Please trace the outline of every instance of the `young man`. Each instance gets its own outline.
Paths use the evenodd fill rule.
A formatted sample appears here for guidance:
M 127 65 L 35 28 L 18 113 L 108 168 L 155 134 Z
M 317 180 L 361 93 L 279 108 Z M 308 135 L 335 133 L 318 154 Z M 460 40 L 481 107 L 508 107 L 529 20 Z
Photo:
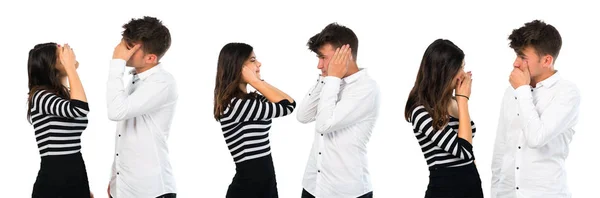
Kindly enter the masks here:
M 322 71 L 316 84 L 310 90 L 297 108 L 297 119 L 302 123 L 309 123 L 315 121 L 316 131 L 312 148 L 304 176 L 302 198 L 322 197 L 333 198 L 347 198 L 352 197 L 369 198 L 373 196 L 372 188 L 368 169 L 367 146 L 378 115 L 379 103 L 379 89 L 377 83 L 368 75 L 366 70 L 357 66 L 356 61 L 358 46 L 358 40 L 352 29 L 333 23 L 327 26 L 319 33 L 310 38 L 307 44 L 310 50 L 316 53 L 319 60 L 317 68 Z
M 108 116 L 110 120 L 117 121 L 115 152 L 112 174 L 108 190 L 110 196 L 117 198 L 149 197 L 171 198 L 175 197 L 176 187 L 168 155 L 168 148 L 167 141 L 178 95 L 174 77 L 163 68 L 160 60 L 169 48 L 171 43 L 169 30 L 158 19 L 151 17 L 146 17 L 139 19 L 133 19 L 123 26 L 122 41 L 115 48 L 110 67 L 107 85 L 107 96 Z M 130 73 L 134 75 L 132 79 L 125 87 L 123 81 L 125 66 L 133 67 Z
M 572 83 L 562 78 L 554 68 L 554 64 L 560 51 L 562 42 L 560 35 L 556 28 L 537 19 L 513 31 L 509 38 L 511 47 L 516 52 L 517 57 L 513 64 L 514 68 L 509 79 L 511 85 L 506 91 L 503 99 L 495 143 L 492 166 L 492 180 L 491 197 L 498 198 L 567 198 L 571 197 L 567 184 L 565 162 L 569 152 L 569 144 L 574 133 L 573 128 L 578 120 L 580 97 L 577 87 Z

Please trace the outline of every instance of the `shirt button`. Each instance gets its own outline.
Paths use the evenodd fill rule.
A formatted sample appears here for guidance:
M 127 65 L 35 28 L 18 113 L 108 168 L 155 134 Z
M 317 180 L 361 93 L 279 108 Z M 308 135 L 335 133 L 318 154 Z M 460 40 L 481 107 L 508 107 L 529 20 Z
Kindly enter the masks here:
M 317 153 L 320 155 L 321 155 L 321 152 Z
M 320 135 L 323 136 L 323 134 Z
M 121 173 L 117 172 L 117 176 L 118 175 Z
M 515 97 L 515 101 L 517 98 L 518 97 Z
M 516 190 L 519 190 L 519 187 L 516 187 Z
M 308 95 L 311 96 L 311 94 Z
M 119 156 L 118 152 L 116 155 L 117 156 Z
M 517 113 L 517 117 L 518 116 L 521 114 Z
M 121 137 L 121 134 L 119 134 L 118 137 Z
M 318 170 L 318 174 L 319 173 L 322 171 Z
M 520 145 L 519 147 L 518 145 L 518 149 L 521 149 Z
M 519 167 L 516 167 L 517 170 L 519 170 Z

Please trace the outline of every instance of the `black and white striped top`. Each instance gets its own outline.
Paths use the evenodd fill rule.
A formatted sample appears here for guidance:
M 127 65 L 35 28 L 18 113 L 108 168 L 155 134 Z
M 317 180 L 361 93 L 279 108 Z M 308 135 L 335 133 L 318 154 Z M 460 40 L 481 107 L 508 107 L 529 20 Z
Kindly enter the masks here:
M 465 166 L 471 164 L 475 159 L 472 146 L 468 141 L 458 137 L 459 120 L 451 116 L 448 123 L 445 127 L 438 131 L 434 131 L 432 124 L 433 119 L 432 118 L 423 106 L 419 106 L 413 110 L 411 120 L 413 127 L 414 134 L 418 141 L 427 163 L 430 168 L 453 167 Z M 474 137 L 476 130 L 475 124 L 471 120 L 471 125 L 473 136 Z
M 290 103 L 287 99 L 276 103 L 269 102 L 264 96 L 258 95 L 257 99 L 240 99 L 234 98 L 229 107 L 225 110 L 220 119 L 223 133 L 225 140 L 235 163 L 237 163 L 266 156 L 270 154 L 269 131 L 272 122 L 271 119 L 288 115 L 292 113 L 297 103 Z
M 31 123 L 35 131 L 35 135 L 40 154 L 41 156 L 66 155 L 80 152 L 81 146 L 80 136 L 87 126 L 88 122 L 87 115 L 89 111 L 88 103 L 81 101 L 64 99 L 53 93 L 43 90 L 39 90 L 34 93 L 31 103 L 30 116 Z

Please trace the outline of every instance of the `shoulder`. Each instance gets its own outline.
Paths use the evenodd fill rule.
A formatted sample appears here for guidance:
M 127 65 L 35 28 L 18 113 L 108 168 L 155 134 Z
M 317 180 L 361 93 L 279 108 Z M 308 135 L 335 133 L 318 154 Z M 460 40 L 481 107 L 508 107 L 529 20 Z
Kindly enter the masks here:
M 361 93 L 365 93 L 370 96 L 377 97 L 375 96 L 379 96 L 380 92 L 380 88 L 378 83 L 372 78 L 367 74 L 363 75 L 358 82 L 358 86 L 357 86 Z
M 411 118 L 411 122 L 414 123 L 419 122 L 417 121 L 422 120 L 422 118 L 430 118 L 429 112 L 426 110 L 424 106 L 420 105 L 416 107 L 412 110 Z
M 33 94 L 33 98 L 36 99 L 42 98 L 45 99 L 57 97 L 59 98 L 61 97 L 52 92 L 44 89 L 40 89 L 36 91 Z M 36 101 L 38 100 L 34 100 L 34 102 Z
M 147 77 L 147 80 L 154 82 L 165 83 L 171 84 L 175 84 L 176 81 L 174 76 L 169 72 L 163 68 L 162 67 L 160 68 L 156 68 L 159 70 L 155 72 Z
M 557 90 L 558 88 L 559 93 L 566 94 L 570 94 L 579 97 L 580 93 L 580 91 L 576 84 L 573 82 L 569 80 L 563 78 L 556 82 Z

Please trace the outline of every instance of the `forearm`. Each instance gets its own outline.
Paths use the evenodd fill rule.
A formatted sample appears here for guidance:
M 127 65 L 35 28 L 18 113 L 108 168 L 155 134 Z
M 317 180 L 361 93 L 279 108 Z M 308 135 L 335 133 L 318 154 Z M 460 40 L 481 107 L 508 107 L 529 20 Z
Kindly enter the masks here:
M 294 102 L 293 98 L 287 94 L 275 87 L 270 84 L 265 82 L 271 89 L 273 89 L 280 95 L 292 103 Z
M 306 94 L 303 99 L 298 105 L 296 112 L 297 118 L 298 121 L 302 123 L 308 123 L 314 121 L 316 116 L 317 109 L 320 98 L 320 93 L 322 88 L 323 82 L 322 84 L 322 79 L 321 77 L 317 80 L 317 84 L 312 87 Z
M 267 83 L 263 81 L 253 81 L 255 82 L 250 82 L 250 85 L 260 92 L 261 94 L 271 102 L 278 102 L 282 100 L 287 99 L 286 96 L 288 95 L 284 95 L 280 93 L 280 91 L 275 88 Z
M 71 68 L 73 69 L 68 69 L 66 70 L 70 88 L 70 99 L 81 100 L 79 101 L 87 102 L 87 99 L 80 79 L 78 73 L 77 73 L 75 68 Z
M 459 128 L 458 137 L 466 140 L 470 143 L 472 143 L 472 133 L 471 122 L 469 112 L 467 99 L 465 98 L 461 98 L 457 99 L 458 104 L 459 118 Z

